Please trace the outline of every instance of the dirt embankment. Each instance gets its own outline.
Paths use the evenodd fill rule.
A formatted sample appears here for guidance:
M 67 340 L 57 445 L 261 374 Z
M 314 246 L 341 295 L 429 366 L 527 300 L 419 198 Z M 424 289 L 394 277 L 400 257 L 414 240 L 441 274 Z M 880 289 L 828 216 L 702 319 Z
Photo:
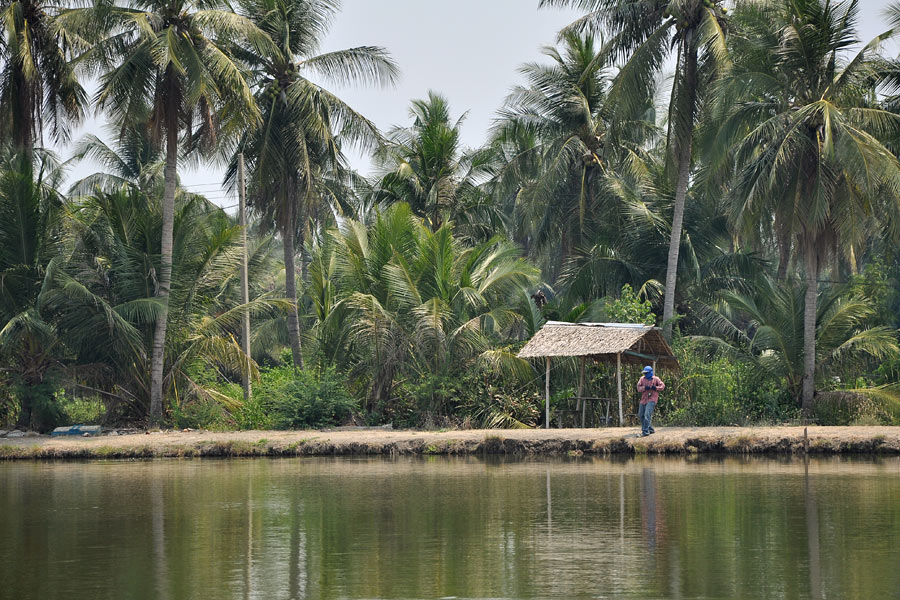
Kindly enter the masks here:
M 30 437 L 0 440 L 0 459 L 119 459 L 132 458 L 359 455 L 440 455 L 499 454 L 513 455 L 608 454 L 685 454 L 708 453 L 746 454 L 900 454 L 900 427 L 716 427 L 712 428 L 659 428 L 656 434 L 645 438 L 638 437 L 636 428 L 572 429 L 421 431 L 350 430 L 334 431 L 153 432 L 130 435 L 71 438 Z

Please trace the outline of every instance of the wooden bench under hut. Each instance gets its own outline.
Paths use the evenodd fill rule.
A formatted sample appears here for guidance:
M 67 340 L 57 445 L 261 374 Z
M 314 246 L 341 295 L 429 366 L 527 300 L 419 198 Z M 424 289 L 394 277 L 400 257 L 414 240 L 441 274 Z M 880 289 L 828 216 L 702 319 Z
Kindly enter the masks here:
M 579 383 L 576 398 L 581 409 L 583 427 L 585 406 L 590 401 L 606 401 L 606 425 L 609 419 L 609 399 L 583 396 L 585 363 L 589 359 L 599 362 L 615 363 L 617 367 L 618 406 L 619 426 L 624 426 L 622 374 L 622 364 L 652 365 L 655 371 L 658 367 L 680 372 L 680 366 L 670 347 L 663 336 L 660 328 L 639 324 L 615 323 L 572 323 L 548 321 L 532 338 L 517 355 L 521 358 L 534 359 L 545 358 L 545 428 L 550 426 L 549 400 L 550 396 L 550 370 L 551 358 L 558 357 L 580 358 Z

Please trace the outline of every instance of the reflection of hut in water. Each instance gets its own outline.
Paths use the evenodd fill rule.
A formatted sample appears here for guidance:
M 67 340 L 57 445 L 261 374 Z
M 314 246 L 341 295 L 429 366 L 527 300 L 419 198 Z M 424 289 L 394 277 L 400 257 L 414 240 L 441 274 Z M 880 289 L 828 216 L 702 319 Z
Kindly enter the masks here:
M 582 426 L 584 411 L 587 401 L 607 399 L 583 397 L 584 385 L 584 369 L 587 358 L 599 362 L 613 363 L 617 365 L 617 380 L 619 425 L 623 426 L 622 393 L 622 364 L 652 364 L 654 369 L 661 368 L 680 371 L 680 365 L 662 334 L 660 328 L 639 324 L 607 323 L 571 323 L 548 321 L 532 338 L 519 353 L 519 358 L 545 358 L 545 427 L 550 425 L 549 403 L 550 371 L 550 360 L 554 357 L 580 358 L 579 384 L 576 398 L 582 412 Z

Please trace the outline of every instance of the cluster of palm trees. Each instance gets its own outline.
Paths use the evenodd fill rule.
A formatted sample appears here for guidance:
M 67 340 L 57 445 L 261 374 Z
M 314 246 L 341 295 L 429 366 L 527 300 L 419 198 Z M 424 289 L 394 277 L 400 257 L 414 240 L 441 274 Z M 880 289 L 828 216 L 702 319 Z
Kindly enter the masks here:
M 866 252 L 877 254 L 894 241 L 900 205 L 899 170 L 895 142 L 900 120 L 895 110 L 896 61 L 880 54 L 880 43 L 896 35 L 900 6 L 887 7 L 885 32 L 863 45 L 855 36 L 859 2 L 823 0 L 737 2 L 731 14 L 722 0 L 673 0 L 650 2 L 623 0 L 544 0 L 541 4 L 579 6 L 588 13 L 569 27 L 569 31 L 603 31 L 610 39 L 596 58 L 619 57 L 623 62 L 609 88 L 609 101 L 616 110 L 638 110 L 647 100 L 670 53 L 676 58 L 659 158 L 673 198 L 663 300 L 662 325 L 669 336 L 675 319 L 676 277 L 685 270 L 679 256 L 686 243 L 685 226 L 693 244 L 685 201 L 718 203 L 717 211 L 726 218 L 731 248 L 760 249 L 768 242 L 778 247 L 777 279 L 783 283 L 791 272 L 804 280 L 803 349 L 792 356 L 802 356 L 801 404 L 807 415 L 812 408 L 817 364 L 817 333 L 825 325 L 817 320 L 822 274 L 837 282 L 858 271 Z M 896 342 L 891 339 L 868 347 L 875 355 L 896 350 Z M 763 328 L 751 311 L 744 313 L 753 336 Z
M 212 380 L 233 378 L 289 348 L 294 368 L 336 366 L 362 401 L 360 409 L 377 414 L 395 398 L 399 381 L 449 378 L 479 363 L 506 376 L 530 379 L 511 347 L 547 319 L 604 319 L 606 302 L 628 284 L 658 309 L 664 333 L 699 335 L 766 370 L 811 410 L 817 381 L 827 365 L 854 359 L 858 375 L 871 371 L 872 360 L 898 354 L 894 323 L 881 318 L 897 296 L 883 292 L 876 301 L 848 281 L 877 262 L 884 286 L 900 271 L 889 250 L 900 235 L 899 63 L 879 50 L 892 28 L 865 46 L 854 37 L 858 3 L 851 0 L 539 0 L 540 7 L 570 6 L 585 13 L 544 50 L 546 60 L 521 66 L 524 83 L 511 91 L 483 148 L 467 149 L 459 142 L 462 120 L 439 92 L 411 103 L 410 124 L 384 133 L 326 86 L 335 83 L 392 85 L 399 73 L 384 48 L 365 46 L 320 54 L 319 46 L 339 6 L 338 0 L 241 0 L 235 4 L 190 0 L 105 0 L 83 5 L 52 0 L 0 0 L 4 28 L 0 42 L 0 212 L 0 348 L 4 379 L 16 384 L 20 423 L 34 419 L 49 381 L 103 396 L 119 414 L 159 422 L 167 402 L 198 395 L 237 406 Z M 225 185 L 239 188 L 239 157 L 246 158 L 248 203 L 252 211 L 249 306 L 239 297 L 240 227 L 225 212 L 179 186 L 178 166 L 198 159 L 227 163 Z M 78 141 L 74 156 L 98 161 L 104 168 L 61 194 L 62 168 L 42 142 L 68 143 L 71 131 L 92 109 L 105 114 L 117 143 L 110 147 L 93 135 Z M 376 173 L 365 178 L 350 168 L 343 151 L 350 145 L 372 152 Z M 253 362 L 241 351 L 239 319 L 246 310 L 253 314 Z M 539 286 L 551 299 L 540 309 L 527 299 Z M 886 19 L 900 26 L 900 7 L 890 7 Z M 432 393 L 428 411 L 445 411 Z

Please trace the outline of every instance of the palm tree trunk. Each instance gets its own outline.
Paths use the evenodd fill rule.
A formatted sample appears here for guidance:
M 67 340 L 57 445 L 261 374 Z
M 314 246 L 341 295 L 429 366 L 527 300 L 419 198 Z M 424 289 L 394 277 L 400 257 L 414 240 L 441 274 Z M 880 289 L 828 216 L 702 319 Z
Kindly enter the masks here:
M 294 207 L 293 202 L 289 202 L 286 210 L 287 214 L 282 230 L 284 256 L 286 293 L 293 306 L 288 314 L 288 327 L 291 346 L 293 365 L 297 368 L 304 369 L 297 303 L 296 273 L 295 258 L 294 235 L 295 230 Z
M 783 223 L 776 215 L 776 243 L 778 247 L 779 257 L 777 276 L 778 281 L 782 282 L 786 280 L 788 270 L 790 265 L 791 257 L 791 250 L 793 234 L 789 223 Z M 797 187 L 798 189 L 797 198 L 794 202 L 799 202 L 799 192 L 800 184 L 798 183 Z
M 834 282 L 837 282 L 841 280 L 841 256 L 840 249 L 836 241 L 832 248 L 832 256 L 833 260 L 832 271 L 830 279 Z
M 162 417 L 163 385 L 168 308 L 172 268 L 174 214 L 175 195 L 177 179 L 177 111 L 170 103 L 166 127 L 166 161 L 164 175 L 164 191 L 162 211 L 161 253 L 157 297 L 161 300 L 162 308 L 156 322 L 152 345 L 151 366 L 150 412 L 150 420 L 152 425 L 158 424 Z
M 393 368 L 386 366 L 378 369 L 373 383 L 372 398 L 372 404 L 369 411 L 373 411 L 380 407 L 384 407 L 389 403 L 393 384 Z
M 13 102 L 13 117 L 14 129 L 13 133 L 15 150 L 24 156 L 26 164 L 31 168 L 33 160 L 35 129 L 34 95 L 28 79 L 19 67 L 14 67 L 12 75 L 13 87 L 17 92 L 19 102 Z
M 805 242 L 806 284 L 803 331 L 804 352 L 803 358 L 802 405 L 803 418 L 808 419 L 811 415 L 815 389 L 817 300 L 818 258 L 815 237 L 807 235 Z
M 26 379 L 19 393 L 17 394 L 20 405 L 20 410 L 15 425 L 16 428 L 23 430 L 30 430 L 33 428 L 32 421 L 32 415 L 34 403 L 34 384 Z
M 779 253 L 779 260 L 777 274 L 777 280 L 783 282 L 787 276 L 787 272 L 790 260 L 790 240 L 785 241 L 780 236 L 778 241 Z
M 697 51 L 693 43 L 693 35 L 688 31 L 683 42 L 684 50 L 684 86 L 686 97 L 681 110 L 685 111 L 683 118 L 687 120 L 688 125 L 687 130 L 683 132 L 684 138 L 678 141 L 678 170 L 674 208 L 667 263 L 663 313 L 663 334 L 667 340 L 671 340 L 672 336 L 678 261 L 682 233 L 686 194 L 689 181 L 691 164 L 693 124 L 697 93 Z M 671 131 L 678 133 L 679 128 L 673 127 Z

